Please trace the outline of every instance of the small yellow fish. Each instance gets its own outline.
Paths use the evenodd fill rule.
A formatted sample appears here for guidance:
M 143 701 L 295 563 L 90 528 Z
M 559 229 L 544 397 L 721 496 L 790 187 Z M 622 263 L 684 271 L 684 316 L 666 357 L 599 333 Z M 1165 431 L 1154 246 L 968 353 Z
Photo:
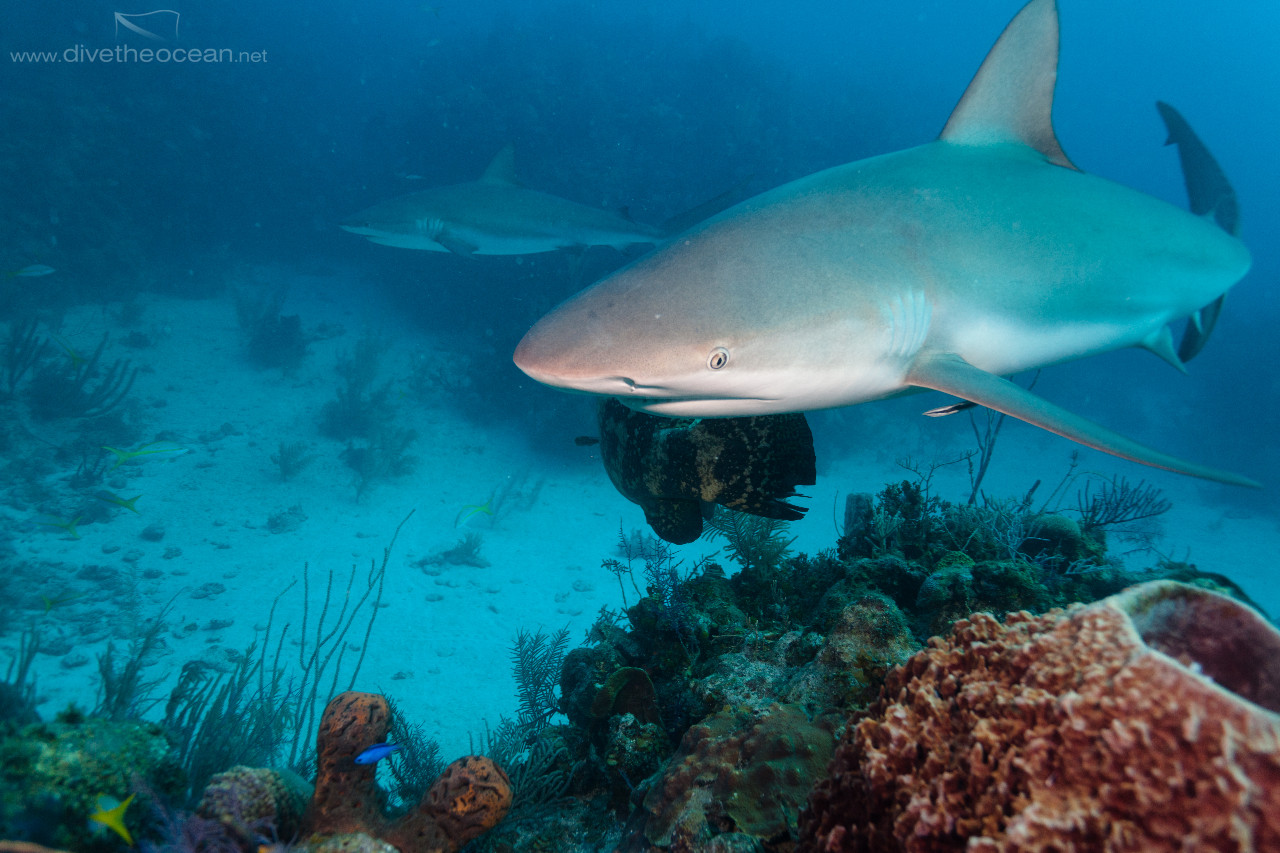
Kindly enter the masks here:
M 186 454 L 189 450 L 174 443 L 163 441 L 157 441 L 145 444 L 134 450 L 124 450 L 108 446 L 102 448 L 116 456 L 116 460 L 110 471 L 129 461 L 161 458 L 170 459 Z
M 112 797 L 100 796 L 97 801 L 98 810 L 89 816 L 89 820 L 100 824 L 114 831 L 130 845 L 134 843 L 130 833 L 124 823 L 124 813 L 136 795 L 132 793 L 123 801 L 111 807 L 111 803 L 116 802 Z
M 483 505 L 464 505 L 455 519 L 455 528 L 464 523 L 474 516 L 483 514 L 493 517 L 494 513 L 490 506 L 490 501 L 486 501 Z
M 54 598 L 42 595 L 41 598 L 44 604 L 46 614 L 56 607 L 62 604 L 84 597 L 88 593 L 79 593 L 77 594 L 68 594 Z
M 51 521 L 42 521 L 38 523 L 43 525 L 63 529 L 73 539 L 78 540 L 81 538 L 76 527 L 82 516 L 76 516 L 75 518 L 68 520 L 57 518 Z
M 136 502 L 143 495 L 138 495 L 129 499 L 125 499 L 110 493 L 101 493 L 96 496 L 104 502 L 132 511 L 136 514 L 140 514 L 136 506 Z

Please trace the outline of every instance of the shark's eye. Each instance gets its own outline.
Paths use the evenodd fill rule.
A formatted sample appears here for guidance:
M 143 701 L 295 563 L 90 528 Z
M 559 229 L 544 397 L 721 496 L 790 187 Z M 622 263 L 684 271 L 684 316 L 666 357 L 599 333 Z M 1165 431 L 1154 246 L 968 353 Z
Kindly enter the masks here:
M 729 351 L 723 347 L 716 347 L 711 352 L 708 359 L 708 367 L 713 370 L 720 370 L 726 365 L 729 359 Z

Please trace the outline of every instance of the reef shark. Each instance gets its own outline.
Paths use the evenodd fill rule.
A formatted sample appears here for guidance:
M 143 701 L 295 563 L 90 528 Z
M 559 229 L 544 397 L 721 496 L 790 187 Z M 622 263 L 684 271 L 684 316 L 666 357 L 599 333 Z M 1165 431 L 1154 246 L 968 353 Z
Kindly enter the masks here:
M 679 417 L 751 416 L 851 405 L 929 388 L 969 401 L 930 412 L 941 415 L 977 403 L 1094 448 L 1148 465 L 1226 483 L 1257 486 L 1253 480 L 1163 454 L 1040 398 L 1003 377 L 1125 347 L 1144 347 L 1179 368 L 1202 347 L 1226 291 L 1248 272 L 1251 255 L 1234 233 L 1235 196 L 1208 152 L 1172 108 L 1161 107 L 1181 156 L 1195 214 L 1075 168 L 1064 152 L 1051 125 L 1060 38 L 1055 0 L 1031 0 L 1006 27 L 934 142 L 824 170 L 740 203 L 572 297 L 534 325 L 516 349 L 514 361 L 529 377 L 562 389 L 617 397 L 634 410 Z M 1189 317 L 1179 356 L 1168 324 Z
M 372 242 L 395 247 L 452 253 L 463 256 L 484 255 L 521 255 L 600 245 L 624 248 L 636 244 L 655 244 L 671 233 L 667 228 L 637 223 L 625 215 L 585 205 L 524 187 L 516 177 L 513 146 L 509 144 L 498 153 L 477 181 L 432 188 L 390 199 L 360 212 L 341 225 L 344 230 L 367 237 Z

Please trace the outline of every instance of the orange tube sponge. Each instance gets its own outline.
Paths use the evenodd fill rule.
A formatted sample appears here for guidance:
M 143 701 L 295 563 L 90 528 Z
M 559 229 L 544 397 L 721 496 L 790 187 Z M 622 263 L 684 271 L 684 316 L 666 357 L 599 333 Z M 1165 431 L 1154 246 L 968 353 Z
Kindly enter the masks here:
M 509 809 L 512 797 L 508 776 L 487 757 L 467 756 L 450 764 L 428 792 L 416 810 L 394 822 L 387 822 L 382 814 L 382 795 L 375 782 L 376 764 L 356 764 L 354 758 L 371 745 L 385 741 L 390 723 L 390 708 L 382 695 L 349 691 L 332 698 L 322 716 L 317 742 L 317 779 L 313 798 L 304 821 L 305 833 L 314 836 L 361 834 L 388 842 L 404 853 L 452 853 L 497 824 Z
M 390 707 L 384 696 L 348 690 L 333 698 L 326 707 L 321 719 L 317 740 L 317 775 L 315 791 L 304 824 L 306 832 L 325 835 L 363 832 L 376 837 L 381 827 L 381 799 L 375 782 L 376 764 L 356 764 L 354 758 L 369 746 L 385 741 L 390 724 Z
M 467 843 L 495 826 L 505 816 L 513 798 L 508 777 L 494 762 L 484 756 L 468 756 L 451 763 L 427 793 L 417 809 L 389 828 L 382 837 L 404 853 L 415 851 L 458 850 Z
M 800 851 L 922 851 L 1163 850 L 1234 851 L 1280 849 L 1280 632 L 1256 612 L 1233 600 L 1197 587 L 1164 581 L 1140 585 L 1096 604 L 1035 616 L 1011 613 L 1004 626 L 985 613 L 957 622 L 950 637 L 931 639 L 930 647 L 890 674 L 877 702 L 851 729 L 802 815 Z

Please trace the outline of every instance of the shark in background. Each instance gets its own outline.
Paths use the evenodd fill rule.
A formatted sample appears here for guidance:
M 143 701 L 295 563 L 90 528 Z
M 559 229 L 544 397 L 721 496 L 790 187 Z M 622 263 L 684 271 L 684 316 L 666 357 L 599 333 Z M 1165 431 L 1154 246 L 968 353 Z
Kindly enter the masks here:
M 344 230 L 366 237 L 373 242 L 394 247 L 451 253 L 467 257 L 478 255 L 522 255 L 606 245 L 620 249 L 636 245 L 652 245 L 728 205 L 719 197 L 658 227 L 639 223 L 622 214 L 592 207 L 524 187 L 517 178 L 514 163 L 514 146 L 509 144 L 498 153 L 477 181 L 431 188 L 390 199 L 362 211 L 340 225 Z
M 825 170 L 740 203 L 574 296 L 534 325 L 515 350 L 515 363 L 531 378 L 562 389 L 616 397 L 635 410 L 676 417 L 739 417 L 846 406 L 929 388 L 967 401 L 930 412 L 941 415 L 977 403 L 1129 460 L 1225 483 L 1256 487 L 1255 481 L 1159 452 L 1041 398 L 1002 377 L 1125 347 L 1145 347 L 1179 369 L 1204 346 L 1226 293 L 1250 269 L 1250 254 L 1239 239 L 1235 195 L 1212 157 L 1182 118 L 1165 104 L 1160 109 L 1181 156 L 1193 213 L 1075 168 L 1057 140 L 1051 117 L 1058 62 L 1059 24 L 1055 0 L 1032 0 L 1011 21 L 982 64 L 935 142 Z M 1170 324 L 1191 318 L 1176 349 Z

